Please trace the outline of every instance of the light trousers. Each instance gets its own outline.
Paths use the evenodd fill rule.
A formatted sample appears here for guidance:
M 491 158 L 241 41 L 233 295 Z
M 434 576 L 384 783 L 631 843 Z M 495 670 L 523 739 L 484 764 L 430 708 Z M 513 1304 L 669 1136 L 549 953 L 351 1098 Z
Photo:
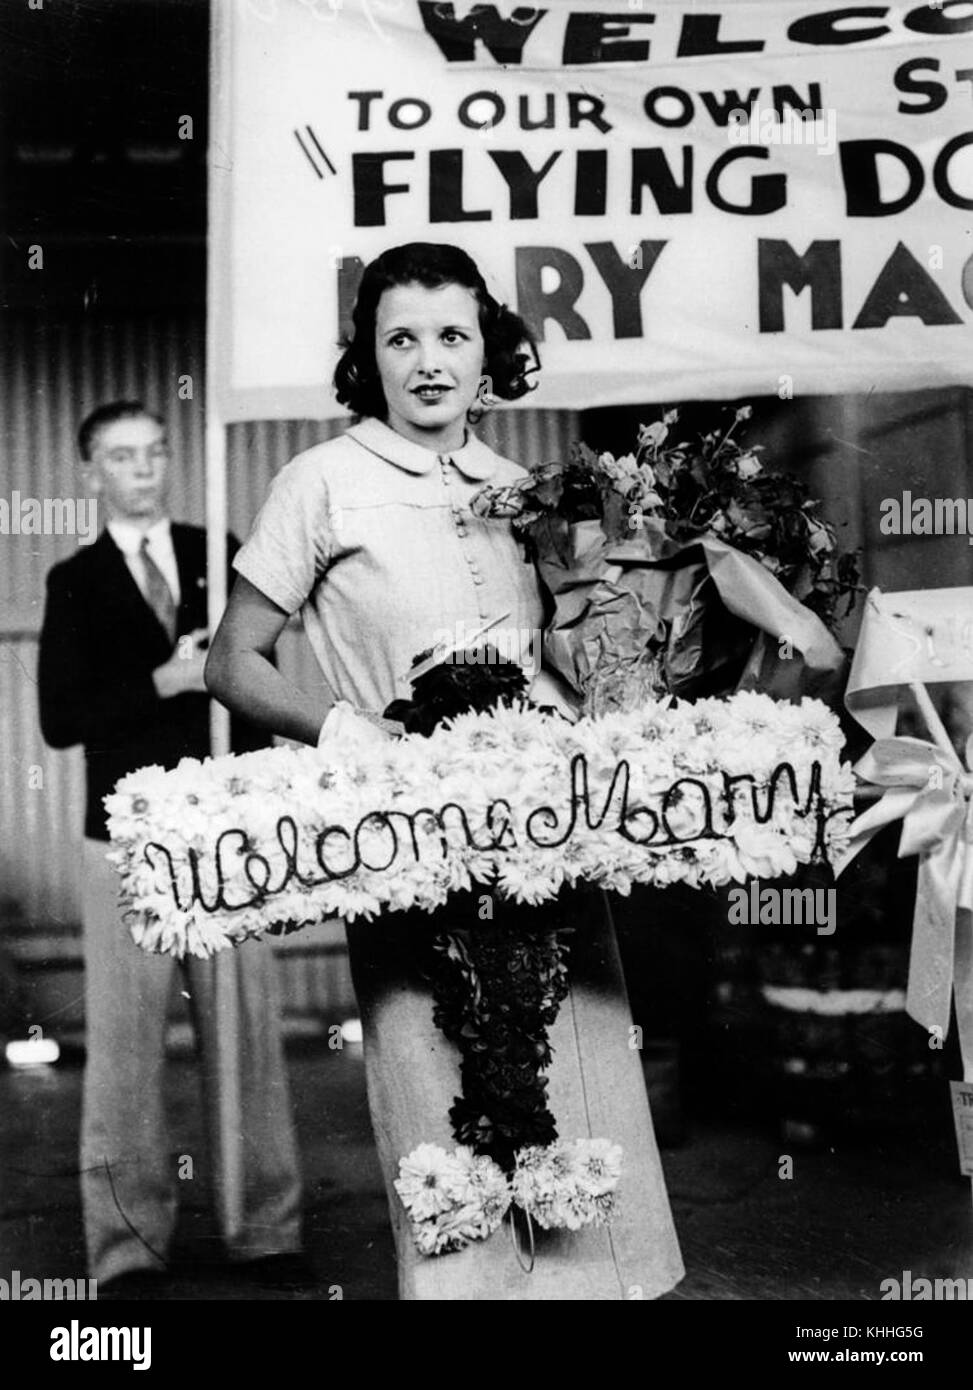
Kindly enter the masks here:
M 120 916 L 117 875 L 105 858 L 108 843 L 86 838 L 83 851 L 83 913 L 87 1060 L 84 1074 L 81 1138 L 81 1191 L 89 1274 L 101 1282 L 138 1269 L 163 1267 L 175 1228 L 179 1179 L 210 1180 L 222 1235 L 230 1259 L 247 1259 L 301 1248 L 301 1179 L 279 1023 L 280 1001 L 276 966 L 269 942 L 248 942 L 211 961 L 187 960 L 181 967 L 182 987 L 189 997 L 202 1076 L 207 1152 L 177 1155 L 171 1149 L 164 1100 L 166 1017 L 175 962 L 169 957 L 148 955 L 135 946 Z

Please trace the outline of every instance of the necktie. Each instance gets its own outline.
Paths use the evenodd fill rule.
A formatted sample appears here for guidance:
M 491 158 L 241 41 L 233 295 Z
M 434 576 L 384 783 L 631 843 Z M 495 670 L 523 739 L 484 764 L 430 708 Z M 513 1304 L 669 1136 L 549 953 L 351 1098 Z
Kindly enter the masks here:
M 140 549 L 140 553 L 146 582 L 146 597 L 148 602 L 171 642 L 175 642 L 176 628 L 176 607 L 172 592 L 164 576 L 149 552 L 147 537 L 143 536 Z

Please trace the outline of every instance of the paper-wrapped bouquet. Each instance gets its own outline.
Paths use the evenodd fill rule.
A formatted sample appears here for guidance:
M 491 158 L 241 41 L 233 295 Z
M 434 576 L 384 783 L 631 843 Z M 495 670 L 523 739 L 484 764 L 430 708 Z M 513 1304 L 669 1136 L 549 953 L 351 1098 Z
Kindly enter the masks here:
M 834 533 L 799 480 L 765 469 L 757 447 L 744 448 L 733 436 L 751 408 L 741 407 L 726 432 L 708 434 L 693 444 L 668 442 L 676 410 L 640 430 L 636 453 L 617 458 L 577 444 L 569 461 L 542 465 L 514 486 L 482 488 L 472 503 L 477 515 L 510 518 L 530 550 L 555 606 L 545 637 L 545 662 L 566 681 L 587 714 L 638 706 L 644 699 L 670 694 L 689 699 L 755 688 L 780 698 L 835 695 L 846 658 L 829 630 L 843 597 L 853 601 L 858 586 L 855 556 L 837 554 Z

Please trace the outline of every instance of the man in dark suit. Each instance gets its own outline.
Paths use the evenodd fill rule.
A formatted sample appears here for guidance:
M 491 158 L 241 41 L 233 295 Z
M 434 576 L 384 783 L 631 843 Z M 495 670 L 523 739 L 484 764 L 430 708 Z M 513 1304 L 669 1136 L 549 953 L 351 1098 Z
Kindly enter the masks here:
M 139 951 L 120 918 L 117 875 L 105 859 L 108 837 L 102 800 L 122 775 L 150 763 L 172 768 L 183 756 L 204 757 L 209 753 L 209 702 L 203 682 L 206 638 L 206 535 L 201 528 L 169 522 L 164 510 L 168 452 L 163 422 L 138 402 L 116 402 L 93 411 L 79 429 L 80 454 L 106 523 L 96 541 L 50 571 L 39 661 L 41 731 L 53 747 L 84 744 L 87 780 L 82 899 L 85 972 L 86 1048 L 81 1144 L 82 1201 L 90 1272 L 104 1290 L 137 1295 L 164 1276 L 176 1217 L 176 1179 L 199 1175 L 200 1163 L 169 1152 L 163 1097 L 165 1026 L 174 962 Z M 278 985 L 270 944 L 253 942 L 210 961 L 186 961 L 183 988 L 190 1000 L 202 1070 L 214 1189 L 227 1255 L 270 1277 L 299 1269 L 301 1187 L 279 1023 Z M 235 729 L 235 749 L 261 746 L 259 733 Z

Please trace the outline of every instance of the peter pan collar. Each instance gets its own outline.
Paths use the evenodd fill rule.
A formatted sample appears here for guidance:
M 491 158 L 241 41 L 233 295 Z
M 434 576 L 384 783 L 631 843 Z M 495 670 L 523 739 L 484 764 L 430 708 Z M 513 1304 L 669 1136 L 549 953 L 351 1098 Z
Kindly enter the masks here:
M 388 425 L 374 417 L 367 417 L 349 429 L 346 434 L 371 452 L 385 460 L 417 475 L 429 473 L 440 459 L 449 459 L 467 477 L 473 480 L 482 481 L 492 476 L 497 467 L 497 456 L 468 430 L 464 446 L 441 455 L 400 435 Z

